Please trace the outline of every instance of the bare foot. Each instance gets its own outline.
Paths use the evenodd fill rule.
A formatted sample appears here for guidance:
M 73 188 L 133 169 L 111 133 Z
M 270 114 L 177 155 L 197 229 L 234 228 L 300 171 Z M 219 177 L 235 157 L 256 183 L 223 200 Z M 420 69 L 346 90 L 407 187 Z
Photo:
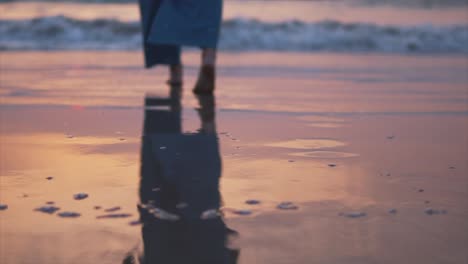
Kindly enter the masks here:
M 211 65 L 204 65 L 200 70 L 200 71 L 197 82 L 193 91 L 196 94 L 213 94 L 213 92 L 215 88 L 215 66 Z

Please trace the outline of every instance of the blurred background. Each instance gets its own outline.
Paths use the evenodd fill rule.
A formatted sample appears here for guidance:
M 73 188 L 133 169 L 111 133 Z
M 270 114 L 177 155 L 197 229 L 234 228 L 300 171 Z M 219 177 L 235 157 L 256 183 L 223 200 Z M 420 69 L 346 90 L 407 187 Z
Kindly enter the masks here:
M 311 52 L 353 52 L 429 54 L 452 53 L 465 55 L 468 51 L 468 0 L 262 0 L 225 0 L 224 17 L 219 49 L 227 51 L 288 51 Z M 141 46 L 139 15 L 136 1 L 127 0 L 25 1 L 1 1 L 0 2 L 0 50 L 138 50 Z

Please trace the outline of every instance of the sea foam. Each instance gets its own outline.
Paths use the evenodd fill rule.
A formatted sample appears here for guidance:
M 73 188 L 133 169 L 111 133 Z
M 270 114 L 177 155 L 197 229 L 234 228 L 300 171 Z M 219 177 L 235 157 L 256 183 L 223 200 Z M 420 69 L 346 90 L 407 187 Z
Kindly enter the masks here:
M 278 22 L 266 22 L 253 19 L 235 18 L 223 22 L 220 34 L 219 49 L 229 51 L 288 51 L 311 52 L 347 52 L 402 53 L 430 54 L 441 53 L 468 53 L 468 25 L 436 26 L 430 25 L 408 26 L 385 26 L 367 23 L 344 23 L 336 21 L 305 22 L 297 20 Z M 80 20 L 61 16 L 54 16 L 23 20 L 0 20 L 0 50 L 136 50 L 141 48 L 140 22 L 125 22 L 113 19 Z

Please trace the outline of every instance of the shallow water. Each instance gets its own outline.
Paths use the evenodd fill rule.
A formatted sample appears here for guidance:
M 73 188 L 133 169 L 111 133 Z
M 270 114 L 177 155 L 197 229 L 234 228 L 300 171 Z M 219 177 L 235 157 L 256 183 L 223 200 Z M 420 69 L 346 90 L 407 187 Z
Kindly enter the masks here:
M 219 190 L 223 200 L 224 223 L 239 234 L 234 248 L 240 249 L 238 264 L 264 263 L 462 263 L 466 260 L 467 230 L 467 174 L 468 115 L 466 90 L 468 66 L 466 58 L 450 57 L 281 53 L 220 53 L 215 123 L 204 127 L 216 128 L 222 165 Z M 139 216 L 140 157 L 145 111 L 145 94 L 167 98 L 169 92 L 165 83 L 166 69 L 142 70 L 140 52 L 9 52 L 1 54 L 1 136 L 0 175 L 1 203 L 9 206 L 1 212 L 1 263 L 120 263 L 128 253 L 141 253 L 142 226 L 135 223 Z M 189 92 L 196 76 L 198 53 L 185 53 L 185 83 L 181 102 L 181 132 L 194 133 L 204 124 L 199 117 L 199 101 Z M 77 218 L 65 218 L 33 211 L 51 201 L 63 211 L 81 213 Z M 276 206 L 282 202 L 291 202 L 299 208 L 293 210 L 279 210 Z M 125 217 L 98 217 L 109 214 L 103 210 L 115 207 L 122 208 L 115 213 Z M 89 195 L 85 200 L 75 200 L 73 195 L 82 192 Z M 156 147 L 159 154 L 170 149 L 168 144 Z M 447 214 L 427 215 L 429 207 Z M 261 202 L 254 205 L 244 203 L 250 198 Z M 238 210 L 250 211 L 247 215 L 237 214 Z M 392 208 L 398 209 L 396 214 L 387 213 Z

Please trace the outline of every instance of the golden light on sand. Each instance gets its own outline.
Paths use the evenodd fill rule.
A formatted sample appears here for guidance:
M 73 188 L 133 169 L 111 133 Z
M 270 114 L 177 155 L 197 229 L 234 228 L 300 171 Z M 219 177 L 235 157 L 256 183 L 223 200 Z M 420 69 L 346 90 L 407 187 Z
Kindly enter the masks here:
M 346 143 L 335 140 L 327 139 L 296 139 L 294 140 L 264 144 L 266 145 L 264 146 L 275 147 L 287 148 L 296 149 L 321 149 L 330 148 L 341 147 L 346 145 Z

